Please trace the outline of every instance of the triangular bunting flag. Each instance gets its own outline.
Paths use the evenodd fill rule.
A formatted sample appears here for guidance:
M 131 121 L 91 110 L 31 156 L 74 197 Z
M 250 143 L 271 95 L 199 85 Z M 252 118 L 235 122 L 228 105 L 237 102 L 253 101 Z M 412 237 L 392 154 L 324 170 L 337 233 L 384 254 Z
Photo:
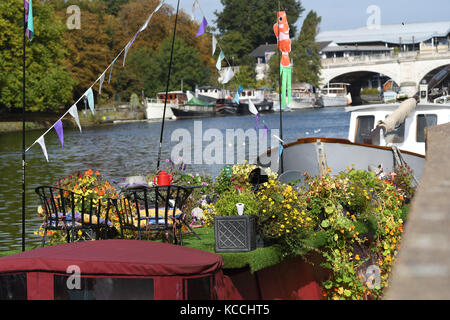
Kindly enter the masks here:
M 44 136 L 41 136 L 37 141 L 41 146 L 42 150 L 47 161 L 48 163 L 49 159 L 48 161 L 48 156 L 45 143 Z
M 126 46 L 124 51 L 123 66 L 125 66 L 125 62 L 128 51 L 131 46 L 132 42 L 130 41 Z M 134 41 L 134 38 L 133 39 Z
M 146 29 L 154 13 L 155 13 L 161 8 L 164 3 L 164 0 L 160 2 L 160 3 L 151 14 L 148 18 L 144 24 L 140 29 L 139 32 L 141 32 Z
M 212 35 L 212 54 L 213 56 L 216 50 L 217 42 L 217 41 L 214 35 Z
M 62 147 L 63 147 L 64 142 L 63 127 L 61 119 L 60 119 L 54 124 L 54 128 L 58 136 Z
M 221 82 L 223 84 L 225 84 L 229 82 L 234 76 L 235 75 L 233 69 L 232 71 L 232 67 L 228 67 L 226 72 Z
M 108 82 L 109 84 L 111 80 L 111 77 L 113 69 L 114 64 L 118 57 L 116 57 L 111 64 L 109 77 Z
M 89 107 L 93 115 L 95 112 L 94 101 L 94 97 L 93 93 L 92 88 L 90 88 L 86 91 L 85 96 L 86 100 L 87 99 Z
M 281 142 L 279 142 L 279 150 L 278 159 L 279 161 L 283 152 L 283 146 Z
M 199 5 L 197 0 L 194 0 L 192 8 L 192 17 L 191 15 L 192 20 L 195 20 L 195 15 L 194 17 L 195 11 L 198 7 L 199 9 Z
M 225 56 L 222 50 L 221 50 L 217 61 L 216 63 L 216 67 L 220 72 L 221 68 L 221 64 L 222 60 L 226 57 Z
M 249 99 L 249 110 L 252 114 L 257 115 L 258 115 L 258 111 L 256 107 L 251 99 Z
M 196 35 L 196 37 L 203 35 L 205 32 L 206 28 L 208 24 L 205 17 L 203 17 L 201 24 Z
M 235 95 L 234 99 L 237 104 L 239 104 L 239 97 L 240 93 L 244 92 L 243 91 L 243 88 L 240 84 L 239 87 Z
M 103 72 L 99 79 L 100 79 L 99 88 L 99 94 L 101 94 L 101 92 L 103 84 L 105 77 L 105 72 Z
M 82 130 L 79 119 L 78 114 L 77 106 L 76 105 L 72 105 L 72 106 L 68 111 L 70 115 L 74 118 L 76 123 L 78 126 L 80 130 L 81 133 L 82 131 Z

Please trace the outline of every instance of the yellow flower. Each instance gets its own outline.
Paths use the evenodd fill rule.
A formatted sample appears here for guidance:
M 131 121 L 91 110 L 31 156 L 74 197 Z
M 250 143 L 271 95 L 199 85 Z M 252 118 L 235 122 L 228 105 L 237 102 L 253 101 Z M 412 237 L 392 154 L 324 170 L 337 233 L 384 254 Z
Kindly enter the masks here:
M 358 260 L 359 262 L 360 258 L 358 254 L 357 253 L 355 256 L 355 260 Z
M 345 288 L 342 287 L 338 288 L 338 292 L 341 296 L 343 294 L 344 290 L 344 289 Z

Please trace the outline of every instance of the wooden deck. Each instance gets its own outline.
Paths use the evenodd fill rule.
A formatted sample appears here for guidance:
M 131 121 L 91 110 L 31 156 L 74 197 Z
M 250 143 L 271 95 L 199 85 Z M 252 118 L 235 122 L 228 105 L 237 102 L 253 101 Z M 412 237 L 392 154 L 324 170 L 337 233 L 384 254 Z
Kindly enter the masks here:
M 390 287 L 386 291 L 385 299 L 390 300 L 445 300 L 450 299 L 450 123 L 427 128 L 426 149 L 426 163 L 419 186 L 414 197 L 403 237 L 399 254 L 390 279 Z

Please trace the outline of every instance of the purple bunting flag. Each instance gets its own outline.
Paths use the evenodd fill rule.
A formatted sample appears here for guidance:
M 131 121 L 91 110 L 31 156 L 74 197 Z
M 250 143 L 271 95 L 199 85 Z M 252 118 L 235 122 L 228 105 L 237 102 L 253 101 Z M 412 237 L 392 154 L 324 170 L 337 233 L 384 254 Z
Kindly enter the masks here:
M 267 125 L 264 124 L 264 133 L 263 138 L 265 139 L 267 135 L 268 131 L 268 129 Z
M 208 24 L 205 17 L 204 16 L 201 24 L 196 35 L 196 37 L 200 36 L 205 33 L 206 28 Z
M 54 124 L 54 128 L 58 136 L 62 147 L 63 147 L 64 138 L 63 131 L 63 127 L 61 119 Z

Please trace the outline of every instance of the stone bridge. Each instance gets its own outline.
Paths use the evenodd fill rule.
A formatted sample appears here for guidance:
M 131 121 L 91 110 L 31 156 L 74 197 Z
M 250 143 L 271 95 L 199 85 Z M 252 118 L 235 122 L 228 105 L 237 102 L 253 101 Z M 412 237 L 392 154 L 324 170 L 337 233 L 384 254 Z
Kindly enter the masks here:
M 418 90 L 419 83 L 431 72 L 439 68 L 450 64 L 450 49 L 438 51 L 416 51 L 374 55 L 355 56 L 335 58 L 322 59 L 321 84 L 323 86 L 334 79 L 338 78 L 343 79 L 343 78 L 352 79 L 352 74 L 361 73 L 375 73 L 384 75 L 390 78 L 398 84 L 403 92 L 410 97 L 414 95 Z

